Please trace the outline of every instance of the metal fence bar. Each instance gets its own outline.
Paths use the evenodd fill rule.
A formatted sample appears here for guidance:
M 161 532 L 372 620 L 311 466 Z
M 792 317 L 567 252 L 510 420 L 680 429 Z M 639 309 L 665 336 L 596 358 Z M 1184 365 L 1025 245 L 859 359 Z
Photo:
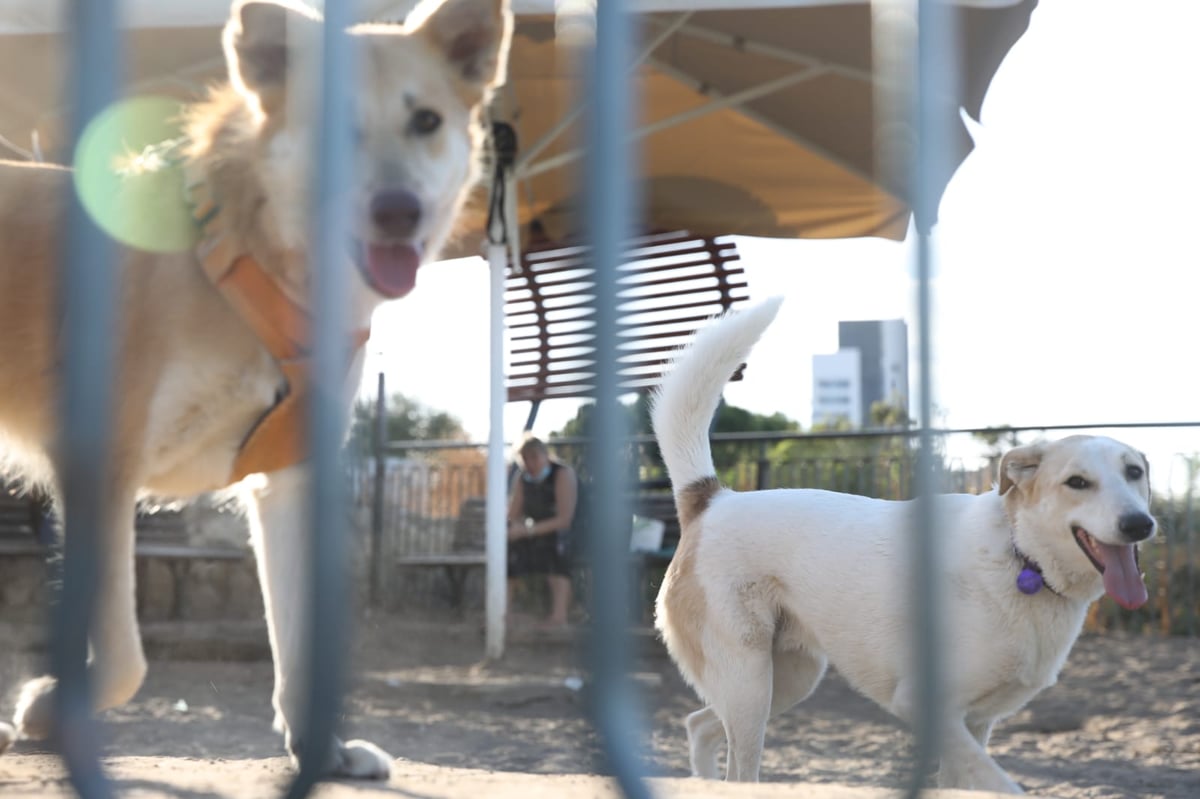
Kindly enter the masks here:
M 1187 576 L 1185 605 L 1187 616 L 1187 633 L 1191 638 L 1196 636 L 1196 580 L 1193 515 L 1194 506 L 1193 502 L 1197 463 L 1189 458 L 1187 491 L 1185 499 L 1185 522 L 1187 533 L 1185 545 L 1185 551 Z
M 343 435 L 344 383 L 348 371 L 349 339 L 349 282 L 341 266 L 345 263 L 344 244 L 351 208 L 346 201 L 351 183 L 351 95 L 344 87 L 354 85 L 350 38 L 345 31 L 353 21 L 353 2 L 325 3 L 321 45 L 320 95 L 316 111 L 315 171 L 311 178 L 312 243 L 310 254 L 313 368 L 309 424 L 311 462 L 309 578 L 311 582 L 308 611 L 306 707 L 301 719 L 300 768 L 286 795 L 291 799 L 306 796 L 327 767 L 341 702 L 348 623 L 345 577 L 346 543 L 344 534 L 346 505 L 341 452 Z
M 381 596 L 383 573 L 382 541 L 383 537 L 383 518 L 384 506 L 383 501 L 386 467 L 384 448 L 386 440 L 387 417 L 384 373 L 380 370 L 377 381 L 376 416 L 374 421 L 371 451 L 373 464 L 373 492 L 370 519 L 370 533 L 369 602 L 372 607 L 378 607 Z
M 911 586 L 915 621 L 913 632 L 917 681 L 912 725 L 917 740 L 909 796 L 920 796 L 928 772 L 938 761 L 942 743 L 943 699 L 940 692 L 944 667 L 944 640 L 940 610 L 941 584 L 940 518 L 934 503 L 940 483 L 939 464 L 931 422 L 934 405 L 933 346 L 933 252 L 930 232 L 936 216 L 939 193 L 936 180 L 938 160 L 945 149 L 945 129 L 938 97 L 951 96 L 945 92 L 956 66 L 948 54 L 949 35 L 946 7 L 938 0 L 917 0 L 913 84 L 915 106 L 901 113 L 912 113 L 915 153 L 911 180 L 916 237 L 916 275 L 919 444 L 915 472 L 916 501 L 912 542 L 913 569 Z
M 931 302 L 929 241 L 926 234 L 917 234 L 918 308 L 919 417 L 922 421 L 914 477 L 916 496 L 913 534 L 911 538 L 913 566 L 911 587 L 915 620 L 913 636 L 917 667 L 912 724 L 916 738 L 913 774 L 908 796 L 917 796 L 922 792 L 925 775 L 937 760 L 940 747 L 939 721 L 941 713 L 940 690 L 943 642 L 938 620 L 940 589 L 938 582 L 940 555 L 938 541 L 938 518 L 934 503 L 939 481 L 932 432 L 926 425 L 932 411 L 932 378 L 928 371 L 931 361 L 931 334 L 929 313 Z
M 64 516 L 71 530 L 64 538 L 61 597 L 53 615 L 53 631 L 50 651 L 51 673 L 58 679 L 55 697 L 55 736 L 73 788 L 84 799 L 113 795 L 100 764 L 98 726 L 92 717 L 92 700 L 87 667 L 88 631 L 98 580 L 99 548 L 101 539 L 112 534 L 110 476 L 112 389 L 117 258 L 114 244 L 87 213 L 71 183 L 61 268 L 60 296 L 65 322 L 65 367 L 60 392 L 62 428 L 57 455 Z M 73 54 L 68 81 L 73 98 L 71 141 L 79 143 L 89 122 L 106 109 L 116 96 L 119 67 L 115 0 L 75 0 L 69 10 L 70 50 Z
M 590 545 L 594 575 L 588 653 L 594 679 L 590 711 L 620 790 L 630 799 L 650 799 L 633 742 L 642 736 L 644 727 L 635 710 L 636 706 L 626 672 L 629 655 L 627 600 L 629 596 L 628 542 L 618 535 L 604 535 L 602 531 L 621 530 L 630 513 L 624 483 L 628 435 L 618 398 L 617 341 L 617 274 L 624 242 L 630 237 L 636 204 L 632 189 L 633 174 L 628 136 L 633 118 L 629 74 L 632 21 L 625 1 L 607 0 L 595 5 L 595 37 L 586 95 L 592 98 L 587 125 L 586 200 L 595 277 L 596 313 L 596 405 L 591 433 L 594 489 L 599 500 L 591 504 Z

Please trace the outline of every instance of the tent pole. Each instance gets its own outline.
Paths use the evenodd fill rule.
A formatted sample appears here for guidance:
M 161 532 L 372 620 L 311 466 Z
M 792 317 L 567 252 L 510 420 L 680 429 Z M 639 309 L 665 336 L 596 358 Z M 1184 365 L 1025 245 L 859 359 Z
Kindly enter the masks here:
M 532 431 L 534 425 L 540 408 L 541 401 L 540 399 L 536 399 L 531 402 L 531 404 L 523 430 L 526 432 Z
M 507 612 L 507 481 L 505 471 L 503 412 L 506 400 L 504 365 L 505 359 L 504 295 L 508 263 L 520 264 L 514 254 L 519 248 L 516 193 L 512 162 L 517 147 L 514 130 L 497 116 L 493 119 L 492 137 L 496 166 L 492 181 L 486 247 L 490 278 L 489 361 L 489 431 L 487 461 L 486 525 L 485 608 L 486 619 L 485 656 L 494 660 L 503 656 L 505 644 L 505 620 Z
M 486 619 L 485 655 L 493 660 L 503 656 L 506 608 L 506 564 L 507 560 L 506 509 L 507 488 L 505 477 L 503 423 L 504 391 L 503 344 L 504 331 L 503 312 L 503 293 L 506 265 L 506 249 L 503 242 L 487 244 L 490 279 L 489 384 L 490 395 L 488 448 L 487 452 L 485 605 Z

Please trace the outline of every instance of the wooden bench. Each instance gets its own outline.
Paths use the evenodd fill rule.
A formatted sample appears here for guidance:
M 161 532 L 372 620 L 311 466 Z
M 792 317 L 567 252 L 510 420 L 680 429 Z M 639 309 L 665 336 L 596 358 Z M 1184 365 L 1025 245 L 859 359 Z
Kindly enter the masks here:
M 461 612 L 464 608 L 466 578 L 473 569 L 480 569 L 486 567 L 486 499 L 481 497 L 472 497 L 463 501 L 456 517 L 450 552 L 446 553 L 402 555 L 392 562 L 399 568 L 443 568 L 450 585 L 452 607 Z
M 33 501 L 29 497 L 18 494 L 0 484 L 0 531 L 33 532 L 36 521 L 36 508 Z
M 166 612 L 166 619 L 183 619 L 188 572 L 196 561 L 238 561 L 248 556 L 248 549 L 225 546 L 202 546 L 149 539 L 136 541 L 135 550 L 138 585 L 147 585 L 150 560 L 164 561 L 171 574 L 172 593 L 169 607 Z M 147 600 L 140 590 L 138 596 L 138 612 L 145 612 Z
M 636 622 L 644 622 L 646 611 L 652 606 L 651 587 L 651 576 L 667 567 L 675 554 L 680 537 L 680 528 L 673 496 L 669 482 L 665 481 L 643 482 L 633 500 L 633 511 L 637 516 L 657 520 L 665 524 L 661 544 L 657 550 L 643 550 L 631 552 L 631 583 L 636 592 L 633 610 Z
M 650 595 L 650 579 L 652 574 L 666 567 L 674 556 L 680 536 L 680 529 L 669 481 L 665 479 L 659 480 L 647 480 L 637 484 L 630 499 L 630 510 L 636 516 L 661 522 L 664 527 L 660 547 L 653 550 L 629 550 L 628 557 L 630 600 L 629 613 L 634 622 L 641 623 L 654 600 Z M 591 590 L 591 565 L 586 552 L 579 551 L 574 560 L 577 599 L 586 604 Z M 631 525 L 622 531 L 626 536 L 632 533 Z
M 443 569 L 449 582 L 452 607 L 461 612 L 464 608 L 466 580 L 472 570 L 486 567 L 486 499 L 474 496 L 463 501 L 456 519 L 450 552 L 433 554 L 415 554 L 399 556 L 393 562 L 397 568 L 424 568 Z M 654 570 L 665 567 L 674 555 L 679 540 L 680 530 L 669 482 L 655 481 L 641 484 L 632 502 L 632 510 L 636 515 L 661 521 L 665 526 L 661 548 L 651 551 L 630 552 L 630 564 L 633 571 L 633 585 L 637 587 L 639 598 L 648 594 L 650 575 Z M 580 557 L 576 562 L 586 569 Z
M 45 522 L 44 506 L 39 502 L 0 483 L 0 555 L 32 555 L 44 552 L 45 548 L 41 541 L 45 539 L 43 526 Z
M 240 560 L 248 556 L 248 549 L 230 546 L 199 546 L 187 542 L 182 519 L 178 512 L 166 511 L 152 514 L 139 514 L 136 521 L 135 556 L 137 560 L 137 577 L 139 584 L 145 584 L 147 563 L 151 559 L 166 561 L 173 578 L 174 594 L 167 618 L 178 618 L 184 602 L 183 595 L 186 573 L 190 563 L 199 560 Z M 50 527 L 53 523 L 43 502 L 0 486 L 0 556 L 46 557 L 51 553 L 54 534 Z
M 633 512 L 639 516 L 660 521 L 665 525 L 661 545 L 657 550 L 639 552 L 648 563 L 668 563 L 674 555 L 680 536 L 680 528 L 673 495 L 668 487 L 667 491 L 657 490 L 643 490 L 636 495 L 633 502 Z
M 138 514 L 136 522 L 137 539 L 135 553 L 138 557 L 179 559 L 192 558 L 222 560 L 243 558 L 249 553 L 247 549 L 230 546 L 197 546 L 186 542 L 178 513 L 167 511 L 150 514 Z M 49 517 L 43 504 L 36 499 L 15 494 L 0 487 L 0 555 L 39 555 L 48 553 L 51 548 L 47 542 L 52 536 L 46 528 L 54 523 Z

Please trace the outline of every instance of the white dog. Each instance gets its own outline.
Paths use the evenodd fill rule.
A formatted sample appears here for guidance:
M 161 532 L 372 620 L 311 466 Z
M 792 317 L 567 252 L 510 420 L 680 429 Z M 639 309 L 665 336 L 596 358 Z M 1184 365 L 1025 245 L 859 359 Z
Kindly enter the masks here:
M 913 672 L 910 544 L 914 504 L 809 489 L 735 492 L 719 486 L 708 442 L 709 423 L 725 383 L 779 311 L 778 298 L 722 318 L 703 330 L 679 357 L 655 398 L 651 419 L 673 486 L 683 534 L 657 600 L 657 625 L 677 666 L 708 706 L 687 718 L 692 768 L 699 776 L 716 777 L 719 743 L 728 742 L 727 778 L 757 781 L 767 720 L 811 695 L 830 661 L 856 689 L 904 721 L 913 719 L 916 676 Z M 1153 536 L 1157 525 L 1149 513 L 1148 465 L 1142 454 L 1110 438 L 1074 436 L 1058 442 L 1019 447 L 1003 456 L 999 489 L 983 495 L 940 496 L 935 506 L 945 532 L 940 551 L 946 648 L 941 786 L 1019 793 L 1020 789 L 985 751 L 992 725 L 1053 684 L 1082 626 L 1088 606 L 1105 591 L 1127 609 L 1142 605 L 1148 597 L 1136 560 L 1136 543 Z
M 115 377 L 114 454 L 107 490 L 111 503 L 90 638 L 90 672 L 97 710 L 119 706 L 137 693 L 146 672 L 135 608 L 134 505 L 141 494 L 186 497 L 228 486 L 251 474 L 266 475 L 246 498 L 274 658 L 276 723 L 293 751 L 302 698 L 308 563 L 304 514 L 309 479 L 303 464 L 303 430 L 308 389 L 309 203 L 316 75 L 312 70 L 322 22 L 311 8 L 291 0 L 237 0 L 223 35 L 230 80 L 185 110 L 182 140 L 122 171 L 120 189 L 105 201 L 124 216 L 148 214 L 158 206 L 190 208 L 197 232 L 196 246 L 166 253 L 126 246 L 121 254 Z M 427 0 L 402 24 L 360 24 L 350 30 L 360 57 L 356 83 L 340 89 L 353 97 L 355 183 L 334 201 L 347 203 L 352 221 L 341 273 L 350 285 L 358 351 L 347 385 L 347 410 L 361 371 L 361 347 L 372 312 L 382 301 L 410 293 L 422 263 L 437 256 L 477 175 L 484 134 L 481 115 L 491 88 L 502 80 L 512 25 L 507 0 Z M 0 162 L 0 437 L 7 448 L 0 459 L 16 464 L 27 478 L 57 489 L 60 451 L 54 410 L 61 362 L 56 264 L 71 171 L 51 165 Z M 49 733 L 54 681 L 43 676 L 22 687 L 14 720 L 20 735 L 36 739 Z M 347 777 L 385 777 L 391 758 L 368 742 L 334 742 L 331 748 L 331 770 Z M 12 733 L 0 726 L 0 749 Z

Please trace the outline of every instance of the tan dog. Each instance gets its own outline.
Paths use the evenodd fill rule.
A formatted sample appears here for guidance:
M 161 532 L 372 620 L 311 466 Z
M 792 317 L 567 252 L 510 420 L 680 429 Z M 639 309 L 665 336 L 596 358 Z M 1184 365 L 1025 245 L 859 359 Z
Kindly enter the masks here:
M 682 674 L 709 706 L 687 717 L 692 767 L 697 776 L 716 777 L 719 744 L 728 743 L 727 778 L 757 781 L 766 722 L 812 694 L 830 662 L 860 692 L 906 722 L 912 720 L 915 698 L 910 542 L 914 504 L 808 489 L 735 492 L 719 486 L 707 433 L 725 383 L 775 317 L 781 302 L 774 299 L 721 318 L 700 332 L 664 380 L 652 409 L 653 427 L 673 483 L 682 537 L 658 596 L 656 624 Z M 1125 608 L 1138 607 L 1149 598 L 1136 561 L 1136 543 L 1154 535 L 1147 462 L 1139 452 L 1110 438 L 1075 436 L 1060 441 L 1015 448 L 1002 458 L 1000 488 L 987 494 L 938 496 L 936 509 L 945 533 L 940 544 L 946 672 L 940 688 L 945 709 L 939 786 L 1020 793 L 1020 789 L 988 755 L 986 745 L 994 722 L 1015 712 L 1055 680 L 1081 628 L 1089 605 L 1105 591 Z
M 143 494 L 185 497 L 227 486 L 259 464 L 289 459 L 247 457 L 242 447 L 270 409 L 301 393 L 303 375 L 280 361 L 280 353 L 305 341 L 273 341 L 273 329 L 303 323 L 309 288 L 306 190 L 309 184 L 315 75 L 309 73 L 322 24 L 312 11 L 295 3 L 242 1 L 234 3 L 224 39 L 230 82 L 187 110 L 181 169 L 205 226 L 204 258 L 192 250 L 166 255 L 126 247 L 121 258 L 114 462 L 109 490 L 112 500 L 111 536 L 104 544 L 89 664 L 97 710 L 121 705 L 135 695 L 146 672 L 134 602 L 134 511 Z M 353 255 L 345 260 L 345 279 L 353 282 L 353 323 L 363 330 L 379 302 L 409 293 L 421 263 L 437 255 L 476 176 L 482 133 L 479 112 L 491 88 L 502 79 L 512 24 L 505 0 L 432 0 L 415 10 L 404 25 L 362 25 L 351 29 L 360 58 L 354 105 L 356 182 L 345 202 L 353 204 Z M 56 166 L 0 162 L 0 428 L 7 462 L 33 481 L 57 487 L 55 408 L 59 365 L 56 270 L 70 171 Z M 307 571 L 303 521 L 306 469 L 297 465 L 272 471 L 246 497 L 275 663 L 275 718 L 291 752 L 297 715 Z M 14 721 L 21 736 L 42 737 L 48 732 L 53 681 L 45 676 L 23 686 Z M 386 777 L 391 758 L 369 743 L 334 744 L 332 768 L 338 775 Z M 265 302 L 292 315 L 274 328 L 252 318 Z M 262 293 L 230 293 L 231 274 L 248 270 Z M 177 191 L 153 198 L 164 204 L 185 203 L 182 180 Z M 362 368 L 359 357 L 346 385 L 349 401 Z M 130 173 L 129 192 L 137 191 L 139 174 Z M 160 168 L 151 162 L 139 176 Z

